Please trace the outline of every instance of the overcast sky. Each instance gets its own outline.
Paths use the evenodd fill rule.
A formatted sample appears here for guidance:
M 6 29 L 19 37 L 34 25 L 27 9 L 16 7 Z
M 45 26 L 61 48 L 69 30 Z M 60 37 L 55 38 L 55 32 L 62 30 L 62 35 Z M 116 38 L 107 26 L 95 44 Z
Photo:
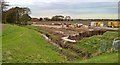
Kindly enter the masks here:
M 50 17 L 56 15 L 63 15 L 67 16 L 68 15 L 72 17 L 73 18 L 82 18 L 80 19 L 94 18 L 98 19 L 99 18 L 110 18 L 115 19 L 113 18 L 118 18 L 118 1 L 120 0 L 4 0 L 10 3 L 9 4 L 11 5 L 11 7 L 19 6 L 22 7 L 28 7 L 30 8 L 32 13 L 31 14 L 32 17 L 38 17 L 36 18 L 45 17 Z

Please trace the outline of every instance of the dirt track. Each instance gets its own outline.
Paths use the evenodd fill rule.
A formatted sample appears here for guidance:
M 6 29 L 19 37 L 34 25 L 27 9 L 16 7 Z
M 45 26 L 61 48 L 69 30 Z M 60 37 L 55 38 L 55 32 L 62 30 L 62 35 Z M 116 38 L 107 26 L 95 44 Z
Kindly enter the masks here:
M 63 28 L 62 26 L 54 25 L 34 25 L 32 26 L 37 26 L 44 30 L 45 30 L 56 33 L 61 34 L 65 36 L 71 35 L 75 36 L 73 35 L 77 35 L 81 32 L 86 31 L 92 30 L 91 29 L 83 27 L 79 28 Z
M 31 25 L 35 26 L 40 27 L 40 29 L 44 30 L 49 32 L 49 33 L 54 35 L 54 34 L 58 35 L 62 35 L 61 38 L 58 39 L 61 39 L 65 37 L 69 37 L 68 38 L 67 40 L 72 41 L 74 40 L 75 41 L 82 38 L 83 37 L 89 37 L 93 35 L 102 35 L 104 32 L 109 31 L 118 31 L 118 28 L 114 28 L 102 27 L 93 27 L 87 26 L 87 27 L 83 25 L 82 27 L 67 27 L 64 25 L 63 27 L 63 24 L 53 25 L 52 22 L 39 22 L 42 24 L 36 24 L 38 23 L 34 24 Z M 71 22 L 66 23 L 68 24 Z M 57 23 L 59 23 L 58 21 Z

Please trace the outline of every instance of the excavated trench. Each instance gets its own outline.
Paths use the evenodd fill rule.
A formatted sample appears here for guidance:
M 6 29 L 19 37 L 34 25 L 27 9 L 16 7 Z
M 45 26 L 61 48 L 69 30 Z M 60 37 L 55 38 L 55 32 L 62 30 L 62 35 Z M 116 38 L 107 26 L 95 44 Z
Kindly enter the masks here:
M 76 54 L 80 57 L 84 58 L 88 58 L 92 57 L 92 53 L 89 52 L 85 50 L 78 48 L 72 46 L 71 43 L 72 42 L 67 41 L 69 42 L 65 42 L 67 44 L 64 44 L 64 40 L 63 41 L 60 37 L 60 39 L 57 39 L 53 41 L 54 40 L 50 40 L 55 44 L 52 45 L 59 47 L 57 48 L 62 48 L 60 50 L 64 49 L 68 49 L 72 52 Z M 107 31 L 105 30 L 93 30 L 91 31 L 87 31 L 79 33 L 79 35 L 71 36 L 68 37 L 68 39 L 75 40 L 80 40 L 84 38 L 93 36 L 94 35 L 102 35 Z M 50 35 L 49 34 L 45 34 L 45 35 L 49 40 Z M 76 56 L 73 58 L 71 55 L 71 59 L 73 59 L 77 57 Z M 67 54 L 63 53 L 63 51 L 59 52 L 66 55 Z M 42 32 L 42 34 L 43 34 L 43 33 Z M 58 45 L 55 45 L 56 44 Z
M 110 31 L 115 31 L 113 30 L 105 30 L 101 29 L 103 30 L 100 29 L 98 30 L 87 31 L 79 33 L 79 35 L 71 36 L 68 37 L 68 39 L 75 40 L 82 40 L 83 38 L 90 37 L 96 35 L 103 35 L 105 32 Z M 69 49 L 74 52 L 79 56 L 83 58 L 89 58 L 93 57 L 93 53 L 91 53 L 81 48 L 77 48 L 72 46 L 71 42 L 66 42 L 66 44 L 61 46 L 63 46 L 63 48 Z M 98 52 L 97 55 L 99 55 Z
M 76 48 L 76 47 L 74 47 L 72 44 L 74 43 L 72 43 L 67 41 L 66 43 L 65 40 L 61 39 L 61 37 L 64 37 L 64 35 L 59 34 L 59 33 L 56 34 L 55 31 L 54 32 L 50 32 L 50 29 L 49 30 L 46 30 L 47 32 L 50 32 L 50 34 L 44 32 L 40 30 L 35 30 L 42 34 L 43 37 L 46 38 L 46 40 L 55 46 L 58 47 L 60 49 L 60 53 L 64 55 L 67 57 L 67 59 L 69 59 L 69 60 L 74 60 L 77 57 L 81 58 L 82 57 L 84 59 L 84 58 L 89 58 L 92 57 L 92 53 L 91 53 L 84 49 L 81 48 Z M 106 31 L 113 31 L 113 30 L 94 29 L 95 30 L 83 31 L 83 32 L 79 32 L 79 34 L 72 36 L 69 34 L 68 39 L 70 39 L 70 40 L 76 40 L 77 41 L 77 40 L 82 40 L 83 38 L 90 37 L 95 35 L 103 35 Z M 61 35 L 61 37 L 56 39 L 51 39 L 51 37 L 50 37 L 51 35 L 50 34 L 53 34 L 53 35 Z M 77 56 L 76 55 L 73 55 L 72 54 L 70 55 L 69 52 L 72 52 L 78 55 Z M 64 49 L 69 51 L 64 51 Z M 64 44 L 64 42 L 67 44 Z M 45 30 L 45 29 L 42 29 Z M 63 31 L 63 30 L 60 30 Z M 70 29 L 71 30 L 71 29 Z M 74 31 L 74 30 L 73 30 Z
M 84 58 L 88 58 L 92 57 L 92 53 L 89 52 L 81 48 L 82 49 L 74 47 L 71 45 L 71 42 L 68 42 L 60 38 L 58 39 L 52 39 L 50 38 L 50 34 L 54 34 L 55 33 L 51 33 L 49 34 L 45 33 L 39 30 L 38 32 L 40 32 L 44 37 L 45 38 L 50 42 L 52 42 L 50 43 L 57 47 L 61 50 L 60 53 L 66 56 L 70 53 L 65 52 L 67 53 L 64 53 L 63 49 L 67 49 L 68 50 L 69 48 L 70 52 L 76 53 L 74 54 L 77 54 L 77 56 L 71 56 L 73 55 L 67 57 L 71 57 L 69 58 L 72 59 L 72 60 L 78 56 Z M 108 30 L 102 30 L 98 29 L 100 30 L 93 30 L 81 32 L 80 31 L 79 35 L 77 35 L 73 36 L 69 35 L 68 39 L 73 40 L 80 40 L 84 38 L 93 36 L 94 35 L 102 35 Z M 66 43 L 65 45 L 64 43 L 64 41 Z M 58 33 L 58 35 L 59 35 L 59 34 Z

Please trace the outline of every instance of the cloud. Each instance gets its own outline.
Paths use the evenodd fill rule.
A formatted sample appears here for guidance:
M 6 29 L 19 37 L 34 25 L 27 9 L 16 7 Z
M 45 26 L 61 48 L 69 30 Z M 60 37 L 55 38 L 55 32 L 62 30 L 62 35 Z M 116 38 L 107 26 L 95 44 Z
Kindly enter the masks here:
M 117 15 L 118 3 L 116 3 L 120 0 L 5 0 L 9 2 L 11 6 L 17 6 L 28 7 L 30 8 L 32 12 L 31 16 L 47 16 L 60 15 L 58 14 L 65 15 L 72 15 L 74 17 L 79 17 L 81 15 L 85 15 L 83 16 L 89 17 L 90 14 L 92 18 L 93 14 L 94 16 L 97 15 L 95 16 L 99 15 L 102 17 L 106 16 L 106 17 L 108 16 L 110 19 L 110 13 L 112 17 L 113 16 L 114 19 Z M 106 14 L 106 15 L 104 15 L 102 14 Z M 102 15 L 100 15 L 101 13 Z M 114 13 L 114 17 L 113 15 Z
M 100 13 L 117 13 L 118 5 L 117 3 L 113 2 L 96 2 L 92 3 L 88 2 L 90 3 L 77 3 L 73 4 L 59 3 L 51 3 L 44 6 L 41 6 L 37 5 L 39 6 L 34 5 L 30 6 L 32 10 L 33 9 L 35 11 L 39 10 L 40 11 L 50 10 L 57 11 L 57 10 L 63 12 L 61 11 L 66 12 L 64 11 L 69 12 L 71 13 L 72 11 L 73 13 L 77 12 L 81 12 L 84 13 L 82 12 L 88 13 L 86 12 Z
M 120 0 L 4 0 L 6 1 L 13 5 L 29 5 L 36 4 L 36 2 L 41 3 L 39 4 L 44 3 L 59 3 L 57 2 L 70 3 L 68 4 L 72 3 L 75 3 L 80 2 L 78 3 L 83 2 L 118 2 Z
M 72 18 L 77 18 L 88 19 L 86 18 L 91 19 L 95 19 L 93 18 L 98 19 L 117 19 L 118 17 L 119 16 L 115 14 L 111 14 L 103 13 L 105 14 L 101 13 L 90 13 L 88 14 L 81 14 L 74 17 Z M 74 16 L 73 14 L 72 16 Z

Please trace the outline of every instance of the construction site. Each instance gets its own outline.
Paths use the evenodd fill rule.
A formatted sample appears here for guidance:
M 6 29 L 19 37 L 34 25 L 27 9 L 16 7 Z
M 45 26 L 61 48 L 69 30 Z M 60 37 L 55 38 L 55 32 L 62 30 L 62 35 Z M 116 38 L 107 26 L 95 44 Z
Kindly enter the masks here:
M 75 46 L 73 45 L 79 43 L 79 41 L 85 38 L 88 38 L 94 36 L 98 36 L 102 35 L 106 32 L 109 31 L 118 32 L 119 30 L 119 25 L 120 23 L 117 21 L 111 22 L 113 21 L 107 22 L 86 22 L 88 23 L 84 22 L 61 22 L 55 21 L 57 22 L 53 21 L 55 22 L 51 21 L 53 22 L 47 22 L 43 21 L 45 22 L 35 22 L 31 25 L 34 26 L 35 26 L 39 28 L 41 30 L 38 30 L 48 42 L 52 43 L 52 44 L 60 49 L 69 49 L 81 56 L 87 58 L 91 57 L 95 55 L 99 55 L 101 53 L 96 52 L 92 53 L 84 50 L 85 49 L 73 47 Z M 64 54 L 66 54 L 62 52 L 64 51 L 60 52 Z
M 70 43 L 72 44 L 76 43 L 80 40 L 84 38 L 90 37 L 92 36 L 96 36 L 103 35 L 105 32 L 110 31 L 114 31 L 118 32 L 119 30 L 118 31 L 120 23 L 120 22 L 116 21 L 104 22 L 86 22 L 88 23 L 84 22 L 61 22 L 55 21 L 57 22 L 35 22 L 31 25 L 39 27 L 41 31 L 40 32 L 44 34 L 44 35 L 49 38 L 45 38 L 47 39 L 51 38 L 49 39 L 57 45 L 57 46 L 62 48 L 66 47 L 66 45 Z M 53 38 L 49 36 L 52 35 L 56 36 L 58 37 Z M 46 32 L 43 32 L 44 31 Z
M 12 64 L 16 63 L 21 64 L 28 63 L 33 64 L 37 63 L 37 64 L 41 63 L 41 64 L 45 63 L 49 64 L 54 63 L 84 63 L 110 63 L 119 64 L 118 60 L 119 60 L 120 39 L 119 34 L 120 36 L 120 28 L 119 9 L 119 2 L 117 0 L 111 1 L 105 0 L 107 1 L 97 1 L 91 0 L 87 1 L 73 0 L 75 1 L 69 0 L 26 0 L 18 0 L 14 1 L 6 0 L 2 0 L 0 1 L 1 7 L 1 25 L 0 23 L 1 29 L 1 37 L 0 35 L 1 41 L 1 46 L 0 50 L 1 52 L 1 57 L 0 64 Z
M 41 28 L 41 29 L 46 31 L 52 34 L 56 34 L 61 36 L 62 37 L 68 37 L 66 38 L 71 39 L 71 41 L 69 40 L 66 41 L 72 42 L 76 42 L 76 40 L 78 40 L 83 37 L 90 37 L 94 35 L 101 35 L 107 31 L 118 31 L 120 22 L 116 21 L 106 22 L 90 22 L 86 23 L 82 22 L 57 22 L 59 21 L 53 22 L 48 22 L 42 21 L 44 22 L 35 22 L 31 25 L 36 26 Z
M 102 35 L 104 32 L 109 31 L 118 31 L 120 22 L 116 21 L 111 22 L 113 21 L 107 22 L 86 22 L 88 23 L 82 22 L 58 22 L 60 21 L 52 22 L 48 22 L 42 21 L 44 22 L 35 22 L 31 25 L 39 27 L 43 30 L 45 30 L 53 34 L 58 34 L 62 36 L 63 37 L 67 37 L 73 40 L 76 40 L 81 38 L 81 36 L 85 37 L 89 37 L 95 35 Z

